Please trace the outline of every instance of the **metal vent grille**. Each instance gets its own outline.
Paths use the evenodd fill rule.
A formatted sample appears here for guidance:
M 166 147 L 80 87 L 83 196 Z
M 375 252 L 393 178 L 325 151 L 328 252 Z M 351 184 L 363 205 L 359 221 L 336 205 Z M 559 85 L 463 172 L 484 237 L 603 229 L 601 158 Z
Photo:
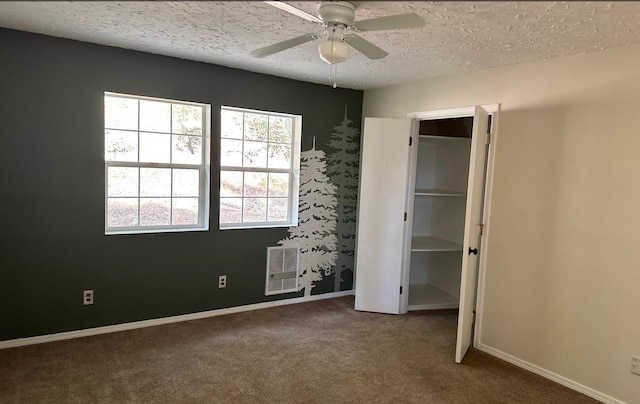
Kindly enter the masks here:
M 265 295 L 269 295 L 292 292 L 298 291 L 298 269 L 299 247 L 295 246 L 289 246 L 285 247 L 267 247 L 267 265 L 266 276 Z

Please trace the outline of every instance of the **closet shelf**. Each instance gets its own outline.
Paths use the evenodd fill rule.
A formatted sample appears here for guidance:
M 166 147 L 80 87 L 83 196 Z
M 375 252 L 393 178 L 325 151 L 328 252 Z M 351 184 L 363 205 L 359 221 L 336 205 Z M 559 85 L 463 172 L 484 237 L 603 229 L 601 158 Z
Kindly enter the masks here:
M 421 310 L 444 309 L 457 308 L 459 305 L 459 297 L 456 297 L 430 284 L 414 284 L 409 286 L 409 293 L 408 310 Z
M 462 197 L 466 196 L 466 193 L 462 192 L 451 191 L 439 189 L 415 189 L 415 196 L 453 196 L 457 197 L 462 196 Z
M 437 135 L 419 134 L 419 139 L 423 139 L 427 141 L 440 143 L 461 142 L 466 142 L 470 143 L 472 138 L 462 137 L 451 137 L 447 136 Z
M 411 251 L 462 251 L 462 245 L 438 238 L 429 236 L 422 236 L 418 237 L 412 237 Z

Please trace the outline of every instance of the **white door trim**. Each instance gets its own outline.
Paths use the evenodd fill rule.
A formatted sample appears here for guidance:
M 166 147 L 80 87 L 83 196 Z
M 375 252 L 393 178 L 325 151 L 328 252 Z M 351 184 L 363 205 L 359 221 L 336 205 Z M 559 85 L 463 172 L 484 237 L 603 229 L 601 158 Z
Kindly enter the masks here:
M 475 106 L 471 106 L 467 107 L 462 107 L 423 111 L 407 113 L 407 118 L 422 120 L 441 119 L 461 117 L 470 117 L 474 116 L 475 110 Z M 491 115 L 499 111 L 500 107 L 500 104 L 487 104 L 483 105 L 479 105 Z

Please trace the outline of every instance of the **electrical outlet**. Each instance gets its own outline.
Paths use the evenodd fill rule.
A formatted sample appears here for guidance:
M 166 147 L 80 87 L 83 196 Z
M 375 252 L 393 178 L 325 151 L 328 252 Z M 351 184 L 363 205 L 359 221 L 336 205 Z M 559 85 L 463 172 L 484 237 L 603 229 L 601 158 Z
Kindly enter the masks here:
M 632 357 L 631 366 L 631 373 L 640 376 L 640 357 Z
M 92 305 L 94 302 L 94 291 L 92 290 L 84 290 L 83 293 L 83 304 L 86 305 Z
M 220 276 L 219 277 L 219 288 L 226 288 L 227 282 L 227 277 L 226 275 L 222 275 Z

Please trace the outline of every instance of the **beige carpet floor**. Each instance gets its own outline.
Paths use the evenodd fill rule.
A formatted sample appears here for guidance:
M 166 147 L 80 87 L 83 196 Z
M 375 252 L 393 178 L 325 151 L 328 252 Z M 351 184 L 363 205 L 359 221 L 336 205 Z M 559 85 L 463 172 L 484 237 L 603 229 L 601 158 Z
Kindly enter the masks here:
M 455 311 L 415 312 L 400 316 L 358 312 L 353 310 L 353 296 L 279 307 L 141 329 L 36 345 L 0 350 L 0 403 L 592 403 L 597 401 L 473 349 L 469 351 L 462 364 L 454 364 L 455 337 L 457 316 Z

